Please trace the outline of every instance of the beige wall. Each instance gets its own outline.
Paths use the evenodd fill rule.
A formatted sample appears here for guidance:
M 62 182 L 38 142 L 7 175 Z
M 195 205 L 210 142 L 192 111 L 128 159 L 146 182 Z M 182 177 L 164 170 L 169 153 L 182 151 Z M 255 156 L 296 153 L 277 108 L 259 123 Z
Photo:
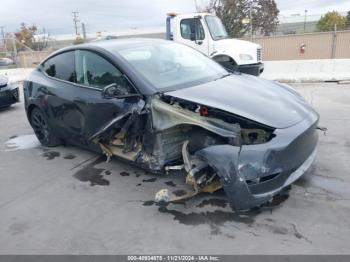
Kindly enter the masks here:
M 254 39 L 254 42 L 259 43 L 263 49 L 263 60 L 267 61 L 274 60 L 289 60 L 312 59 L 328 59 L 332 58 L 332 46 L 334 34 L 333 32 L 326 32 L 324 33 L 317 33 L 297 35 L 278 36 L 258 38 Z M 342 32 L 337 32 L 336 37 L 336 46 L 334 58 L 350 58 L 350 31 L 344 31 Z M 302 44 L 306 44 L 305 54 L 300 54 L 300 47 Z
M 336 47 L 335 58 L 350 58 L 350 31 L 343 31 L 345 32 L 341 32 L 337 33 L 336 43 Z
M 51 51 L 36 51 L 32 52 L 28 51 L 22 51 L 18 53 L 18 58 L 17 56 L 19 67 L 28 68 L 34 67 L 37 66 L 33 63 L 39 63 L 52 53 Z

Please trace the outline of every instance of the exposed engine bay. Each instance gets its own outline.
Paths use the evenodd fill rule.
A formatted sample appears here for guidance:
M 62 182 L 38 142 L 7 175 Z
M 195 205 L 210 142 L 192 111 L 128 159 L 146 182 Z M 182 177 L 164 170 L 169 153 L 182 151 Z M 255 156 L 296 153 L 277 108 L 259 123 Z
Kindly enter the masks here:
M 157 96 L 147 103 L 139 102 L 137 107 L 132 108 L 130 112 L 113 120 L 90 139 L 99 144 L 108 161 L 114 156 L 120 157 L 132 161 L 153 172 L 169 172 L 173 170 L 185 170 L 187 174 L 185 182 L 193 187 L 193 192 L 181 197 L 171 197 L 166 190 L 160 190 L 156 196 L 156 201 L 178 201 L 192 196 L 200 192 L 214 192 L 222 187 L 220 179 L 214 170 L 204 161 L 194 154 L 204 148 L 216 145 L 231 145 L 238 148 L 243 145 L 264 143 L 272 139 L 274 129 L 216 109 L 167 96 Z

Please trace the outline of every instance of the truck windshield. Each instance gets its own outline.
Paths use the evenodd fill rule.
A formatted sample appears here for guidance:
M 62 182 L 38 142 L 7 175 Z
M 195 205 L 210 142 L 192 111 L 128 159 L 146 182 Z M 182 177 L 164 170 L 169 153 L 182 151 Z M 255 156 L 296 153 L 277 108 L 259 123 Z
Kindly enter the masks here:
M 214 40 L 218 40 L 228 38 L 228 35 L 224 26 L 222 23 L 222 22 L 218 17 L 210 15 L 205 16 L 205 18 L 207 24 L 211 35 L 213 39 Z
M 225 69 L 215 62 L 201 53 L 189 47 L 168 41 L 155 41 L 153 42 L 147 42 L 133 46 L 129 46 L 116 50 L 131 66 L 154 86 L 159 90 L 164 91 L 180 89 L 215 80 L 223 77 L 229 73 Z

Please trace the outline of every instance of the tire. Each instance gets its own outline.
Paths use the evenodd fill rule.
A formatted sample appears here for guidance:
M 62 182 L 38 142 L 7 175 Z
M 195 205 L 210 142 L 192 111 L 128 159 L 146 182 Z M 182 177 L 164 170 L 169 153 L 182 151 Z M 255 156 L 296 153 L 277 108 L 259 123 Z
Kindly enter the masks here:
M 39 108 L 34 108 L 31 113 L 30 118 L 30 122 L 36 136 L 40 142 L 43 146 L 52 147 L 54 147 L 60 145 L 60 140 L 53 135 L 52 130 L 48 123 L 47 119 L 43 113 Z

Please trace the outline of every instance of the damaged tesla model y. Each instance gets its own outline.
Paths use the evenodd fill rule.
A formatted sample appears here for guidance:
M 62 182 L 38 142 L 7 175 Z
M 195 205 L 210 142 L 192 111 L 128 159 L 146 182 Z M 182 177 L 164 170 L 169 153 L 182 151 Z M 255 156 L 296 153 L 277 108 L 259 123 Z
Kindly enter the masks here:
M 233 210 L 244 210 L 264 204 L 305 173 L 315 158 L 318 136 L 317 132 L 319 116 L 298 93 L 288 86 L 247 75 L 229 72 L 215 62 L 191 48 L 168 41 L 151 39 L 125 39 L 123 40 L 103 41 L 69 47 L 58 51 L 42 62 L 24 81 L 25 107 L 29 121 L 41 143 L 46 146 L 54 146 L 64 143 L 70 143 L 98 151 L 106 155 L 108 161 L 113 157 L 121 158 L 153 172 L 160 173 L 182 170 L 187 183 L 193 187 L 193 191 L 180 198 L 188 198 L 200 192 L 213 192 L 223 187 Z M 181 200 L 162 189 L 156 195 L 156 201 L 176 201 Z

